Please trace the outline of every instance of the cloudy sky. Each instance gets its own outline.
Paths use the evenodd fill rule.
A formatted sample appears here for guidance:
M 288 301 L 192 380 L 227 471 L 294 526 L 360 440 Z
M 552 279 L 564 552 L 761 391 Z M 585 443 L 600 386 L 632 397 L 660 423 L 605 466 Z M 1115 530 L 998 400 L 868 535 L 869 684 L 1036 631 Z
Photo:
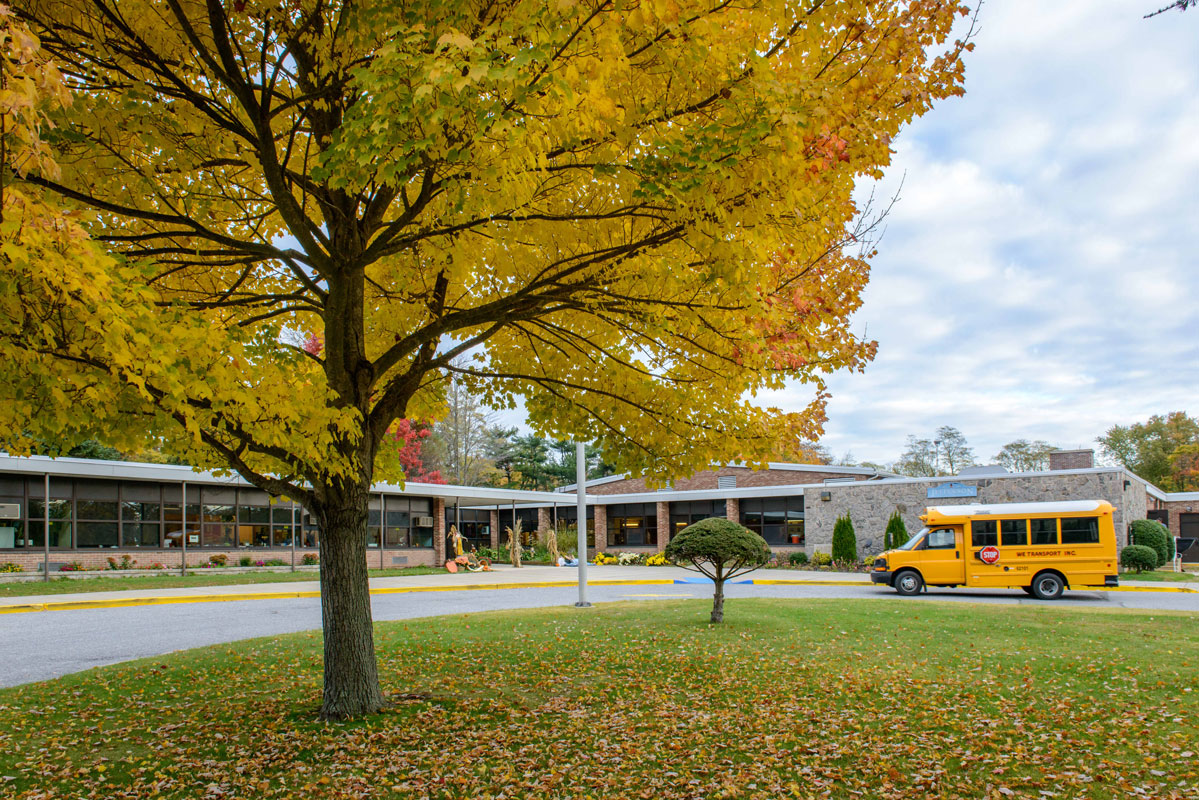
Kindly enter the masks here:
M 1108 428 L 1172 410 L 1199 413 L 1199 20 L 1199 9 L 1141 19 L 1165 0 L 994 0 L 983 6 L 975 51 L 967 57 L 966 97 L 945 101 L 900 135 L 882 192 L 903 191 L 892 212 L 856 326 L 880 342 L 879 355 L 863 374 L 835 376 L 824 443 L 839 457 L 849 451 L 859 460 L 890 462 L 902 451 L 907 434 L 926 436 L 942 424 L 961 429 L 983 462 L 1012 438 L 1044 439 L 1064 447 L 1089 447 Z M 785 408 L 802 408 L 811 392 L 800 386 L 762 399 Z

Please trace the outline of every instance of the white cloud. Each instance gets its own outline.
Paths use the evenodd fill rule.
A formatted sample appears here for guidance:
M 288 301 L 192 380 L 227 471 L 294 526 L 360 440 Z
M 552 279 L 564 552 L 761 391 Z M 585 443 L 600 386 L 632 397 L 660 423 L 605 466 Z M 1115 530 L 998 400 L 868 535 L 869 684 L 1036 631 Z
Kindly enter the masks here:
M 857 324 L 880 342 L 879 356 L 864 374 L 836 375 L 825 442 L 838 454 L 850 450 L 859 458 L 889 460 L 898 456 L 907 433 L 926 435 L 943 423 L 960 427 L 984 460 L 1014 437 L 1041 438 L 1066 446 L 1088 446 L 1110 426 L 1192 406 L 1199 391 L 1199 229 L 1193 224 L 1199 169 L 1199 11 L 1142 20 L 1142 7 L 1117 0 L 1043 3 L 1012 0 L 984 5 L 977 50 L 967 61 L 967 95 L 943 104 L 902 134 L 882 191 L 895 191 L 903 177 L 901 200 L 892 213 Z M 800 386 L 764 399 L 794 409 L 807 401 L 809 392 Z

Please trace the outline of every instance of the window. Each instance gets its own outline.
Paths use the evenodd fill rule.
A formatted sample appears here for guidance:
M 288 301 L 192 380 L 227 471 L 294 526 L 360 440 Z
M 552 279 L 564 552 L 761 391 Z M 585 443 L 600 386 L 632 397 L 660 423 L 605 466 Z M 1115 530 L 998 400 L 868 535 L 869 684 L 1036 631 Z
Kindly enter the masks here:
M 656 504 L 650 503 L 640 504 L 615 504 L 607 507 L 608 523 L 608 545 L 613 546 L 651 546 L 657 543 L 657 529 Z
M 1032 519 L 1030 523 L 1031 544 L 1035 546 L 1057 545 L 1058 541 L 1057 519 Z
M 208 547 L 233 547 L 235 543 L 235 524 L 234 507 L 230 505 L 204 504 L 201 531 L 201 546 Z
M 936 529 L 929 533 L 926 540 L 925 549 L 954 549 L 956 546 L 956 537 L 954 529 Z
M 76 499 L 75 515 L 76 519 L 75 532 L 75 547 L 80 548 L 115 548 L 120 545 L 118 524 L 119 504 L 116 500 L 117 486 L 115 482 L 105 485 L 80 482 L 77 486 L 77 491 L 81 496 Z M 99 495 L 110 495 L 113 499 L 92 499 Z M 91 499 L 82 495 L 92 495 Z
M 450 527 L 454 525 L 457 519 L 458 532 L 464 537 L 463 548 L 469 552 L 472 546 L 476 549 L 483 547 L 490 547 L 490 539 L 491 529 L 490 525 L 491 513 L 490 509 L 479 509 L 447 507 L 446 512 L 447 519 L 446 528 L 446 533 L 448 537 Z M 501 547 L 506 545 L 506 536 L 500 535 L 498 543 Z M 452 546 L 447 538 L 447 554 L 452 553 Z
M 71 501 L 67 499 L 52 499 L 48 503 L 50 522 L 50 532 L 49 543 L 51 548 L 65 549 L 72 547 L 72 522 Z M 43 547 L 45 543 L 44 533 L 45 529 L 44 516 L 47 510 L 47 504 L 41 499 L 30 499 L 28 505 L 28 521 L 24 543 L 26 547 Z
M 1004 546 L 1027 546 L 1028 542 L 1027 520 L 1001 520 L 1000 525 L 1001 544 Z
M 715 500 L 713 501 L 702 501 L 674 502 L 669 504 L 671 525 L 670 532 L 671 538 L 688 526 L 703 519 L 718 517 L 725 517 L 727 512 L 725 500 Z
M 977 547 L 996 546 L 999 544 L 998 537 L 998 524 L 996 520 L 975 520 L 971 522 L 971 531 L 972 547 Z
M 1062 518 L 1061 523 L 1061 544 L 1095 544 L 1099 543 L 1098 519 L 1093 517 L 1086 518 Z
M 183 517 L 180 504 L 164 504 L 163 511 L 164 527 L 164 547 L 183 547 Z M 200 504 L 188 504 L 187 509 L 186 529 L 188 547 L 196 547 L 200 545 Z
M 560 531 L 567 527 L 576 526 L 577 518 L 577 505 L 561 506 L 556 507 L 557 519 L 557 530 Z M 594 506 L 588 505 L 586 509 L 587 529 L 587 543 L 590 548 L 595 546 Z M 501 545 L 505 541 L 505 537 L 501 536 Z M 552 508 L 551 515 L 555 512 Z
M 740 523 L 761 536 L 770 544 L 783 544 L 802 545 L 805 539 L 804 526 L 804 499 L 802 495 L 788 497 L 772 498 L 745 498 L 740 501 Z

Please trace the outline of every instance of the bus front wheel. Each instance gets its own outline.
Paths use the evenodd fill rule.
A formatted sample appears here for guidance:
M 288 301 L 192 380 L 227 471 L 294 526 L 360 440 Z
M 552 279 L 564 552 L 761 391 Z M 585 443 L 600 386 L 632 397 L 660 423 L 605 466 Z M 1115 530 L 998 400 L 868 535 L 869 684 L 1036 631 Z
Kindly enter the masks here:
M 1052 572 L 1042 572 L 1035 577 L 1032 584 L 1032 594 L 1039 600 L 1055 600 L 1060 598 L 1064 592 L 1065 584 L 1061 576 Z
M 911 570 L 906 570 L 901 572 L 894 578 L 893 585 L 898 594 L 905 596 L 911 596 L 916 595 L 922 590 L 924 583 L 922 578 L 918 572 Z

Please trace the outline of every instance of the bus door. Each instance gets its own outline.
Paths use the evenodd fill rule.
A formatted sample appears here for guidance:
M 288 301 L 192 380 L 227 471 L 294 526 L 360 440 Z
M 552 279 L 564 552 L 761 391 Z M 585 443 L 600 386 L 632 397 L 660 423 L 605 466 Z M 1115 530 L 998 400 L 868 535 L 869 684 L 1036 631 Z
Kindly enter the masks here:
M 937 527 L 929 531 L 924 540 L 919 562 L 919 566 L 926 584 L 933 585 L 961 585 L 965 579 L 964 555 L 962 535 L 962 529 L 953 527 Z
M 968 572 L 970 576 L 969 585 L 999 587 L 1028 585 L 1030 581 L 1028 552 L 1028 521 L 1024 519 L 1014 520 L 988 520 L 971 520 L 970 527 L 971 544 L 969 550 Z

